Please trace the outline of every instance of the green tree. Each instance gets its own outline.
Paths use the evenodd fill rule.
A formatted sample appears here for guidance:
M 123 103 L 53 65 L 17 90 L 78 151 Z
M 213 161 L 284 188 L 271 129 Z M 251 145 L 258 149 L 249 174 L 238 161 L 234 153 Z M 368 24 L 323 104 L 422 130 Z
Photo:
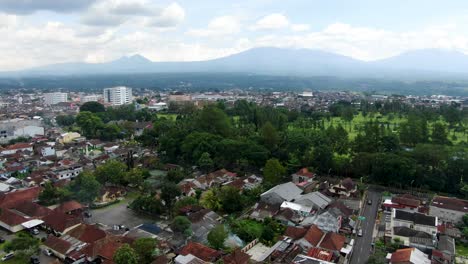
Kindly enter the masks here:
M 157 240 L 152 238 L 139 238 L 133 242 L 132 246 L 136 252 L 139 257 L 139 263 L 142 264 L 151 264 L 154 259 L 155 255 L 155 251 L 157 244 Z
M 92 173 L 86 171 L 83 172 L 77 177 L 73 180 L 69 186 L 69 189 L 73 197 L 81 202 L 88 204 L 92 203 L 96 198 L 98 196 L 101 189 L 101 184 L 97 181 L 95 177 Z
M 167 182 L 163 184 L 161 188 L 161 198 L 165 203 L 166 208 L 171 208 L 175 199 L 175 198 L 181 194 L 179 187 L 174 183 L 170 182 Z
M 286 169 L 282 166 L 278 159 L 269 159 L 266 163 L 264 169 L 263 174 L 264 172 L 264 177 L 265 183 L 272 185 L 275 185 L 281 182 L 283 177 L 286 173 Z
M 450 141 L 448 139 L 448 135 L 447 130 L 445 125 L 439 122 L 438 122 L 433 125 L 433 127 L 431 137 L 433 143 L 436 144 L 445 145 L 450 143 Z
M 202 171 L 206 173 L 210 171 L 213 167 L 213 161 L 211 158 L 209 153 L 208 152 L 204 152 L 200 157 L 198 160 L 198 165 Z
M 197 199 L 193 197 L 184 197 L 175 202 L 175 203 L 173 207 L 173 210 L 175 214 L 178 214 L 180 209 L 186 206 L 195 205 L 199 204 L 198 203 Z
M 96 113 L 105 112 L 105 107 L 101 103 L 92 101 L 93 102 L 87 102 L 80 106 L 80 112 L 85 112 L 85 111 L 93 113 Z
M 125 244 L 119 248 L 115 253 L 113 257 L 113 261 L 117 264 L 138 264 L 139 262 L 139 257 L 136 251 L 127 244 Z
M 46 182 L 43 189 L 39 195 L 39 199 L 40 203 L 46 205 L 50 205 L 58 203 L 66 199 L 71 195 L 68 190 L 60 188 L 55 187 L 51 182 Z
M 186 236 L 190 236 L 191 234 L 191 223 L 189 219 L 187 217 L 183 216 L 176 216 L 171 224 L 171 227 L 173 231 L 185 234 Z
M 60 115 L 55 118 L 58 125 L 62 127 L 66 126 L 70 126 L 74 124 L 75 120 L 75 117 L 72 115 Z
M 271 150 L 272 150 L 276 148 L 279 141 L 279 137 L 277 132 L 273 125 L 268 121 L 262 127 L 260 133 L 262 141 L 265 147 Z
M 83 134 L 87 137 L 96 137 L 97 135 L 98 130 L 104 126 L 104 123 L 96 114 L 86 111 L 79 113 L 76 118 L 76 124 L 80 127 Z
M 223 136 L 225 137 L 231 135 L 231 124 L 230 120 L 226 114 L 220 109 L 214 106 L 209 106 L 204 108 L 200 112 L 196 124 L 199 129 L 206 132 Z
M 30 250 L 35 251 L 39 250 L 40 240 L 25 233 L 21 233 L 23 234 L 20 234 L 9 242 L 5 244 L 4 249 L 6 252 L 15 251 L 19 251 Z
M 108 160 L 103 164 L 97 167 L 94 173 L 94 174 L 99 182 L 103 184 L 109 182 L 109 183 L 120 184 L 125 184 L 127 166 L 123 163 L 119 161 L 115 160 Z
M 221 203 L 219 198 L 218 197 L 216 190 L 212 188 L 206 191 L 201 195 L 200 202 L 201 205 L 214 211 L 216 211 L 220 209 L 221 207 Z
M 172 170 L 168 172 L 166 176 L 166 180 L 177 184 L 178 183 L 182 181 L 185 177 L 185 173 L 182 169 L 178 169 L 176 170 Z
M 241 202 L 242 199 L 238 189 L 234 187 L 230 186 L 223 186 L 220 190 L 218 194 L 219 199 L 222 207 L 225 212 L 230 214 L 238 211 L 242 210 L 243 206 Z
M 228 236 L 228 232 L 225 229 L 224 225 L 218 225 L 209 231 L 207 238 L 210 246 L 214 248 L 219 250 L 224 248 L 224 243 Z
M 125 174 L 125 181 L 130 184 L 132 185 L 139 186 L 143 184 L 144 178 L 144 172 L 142 169 L 138 168 L 133 168 Z

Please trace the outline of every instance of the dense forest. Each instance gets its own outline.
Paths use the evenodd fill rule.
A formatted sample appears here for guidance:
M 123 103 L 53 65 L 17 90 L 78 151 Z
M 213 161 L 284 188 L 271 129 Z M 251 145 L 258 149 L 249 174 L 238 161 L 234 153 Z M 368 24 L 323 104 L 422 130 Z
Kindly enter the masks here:
M 131 106 L 104 109 L 99 105 L 86 104 L 76 118 L 61 116 L 56 119 L 62 125 L 77 125 L 82 133 L 88 137 L 109 140 L 128 137 L 130 125 L 125 122 L 116 123 L 111 120 L 152 121 L 154 126 L 135 139 L 143 145 L 158 150 L 160 162 L 179 164 L 187 168 L 195 166 L 206 172 L 225 167 L 242 175 L 248 173 L 262 173 L 270 185 L 289 180 L 288 175 L 303 167 L 309 167 L 320 175 L 336 177 L 352 177 L 371 183 L 400 188 L 415 188 L 459 195 L 468 195 L 468 181 L 466 177 L 468 171 L 467 112 L 454 105 L 447 105 L 438 109 L 421 107 L 413 108 L 403 103 L 390 101 L 373 103 L 363 101 L 358 104 L 341 102 L 331 105 L 328 112 L 299 111 L 261 106 L 244 101 L 238 101 L 233 105 L 227 106 L 223 101 L 197 110 L 193 105 L 171 106 L 168 113 L 150 113 L 144 109 L 137 111 Z

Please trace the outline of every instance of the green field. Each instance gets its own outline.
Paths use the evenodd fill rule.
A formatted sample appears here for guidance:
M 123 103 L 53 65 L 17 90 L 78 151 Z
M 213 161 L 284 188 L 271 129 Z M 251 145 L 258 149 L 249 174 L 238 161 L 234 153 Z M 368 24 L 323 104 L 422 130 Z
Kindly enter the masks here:
M 371 121 L 375 121 L 386 125 L 388 122 L 388 125 L 392 130 L 396 132 L 401 123 L 407 121 L 406 117 L 401 117 L 397 115 L 390 114 L 386 115 L 377 114 L 372 116 L 367 116 L 365 117 L 359 114 L 354 116 L 353 120 L 350 122 L 345 121 L 340 117 L 333 117 L 328 120 L 326 118 L 324 124 L 326 129 L 330 126 L 336 126 L 340 124 L 348 131 L 349 138 L 353 139 L 357 136 L 359 129 L 363 127 L 367 122 Z M 453 129 L 448 131 L 448 138 L 454 143 L 458 143 L 462 141 L 468 141 L 468 135 L 461 132 L 454 132 Z M 428 128 L 431 132 L 434 122 L 429 122 Z M 441 119 L 436 122 L 441 122 L 445 124 L 447 123 Z M 456 140 L 452 140 L 452 135 L 456 135 Z M 290 126 L 289 129 L 297 129 L 294 127 Z
M 457 244 L 456 247 L 456 254 L 457 256 L 461 256 L 468 257 L 468 247 L 465 246 L 461 244 Z
M 157 116 L 159 118 L 165 118 L 169 119 L 176 120 L 176 119 L 178 115 L 176 114 L 159 113 L 158 113 Z

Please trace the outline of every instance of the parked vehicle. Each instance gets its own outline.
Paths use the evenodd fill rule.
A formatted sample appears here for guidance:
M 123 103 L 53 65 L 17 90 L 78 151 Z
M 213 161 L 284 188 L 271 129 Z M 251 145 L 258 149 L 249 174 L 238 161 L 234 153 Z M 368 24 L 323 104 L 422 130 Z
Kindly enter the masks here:
M 40 264 L 40 261 L 38 256 L 31 256 L 30 259 L 30 263 L 33 264 Z
M 362 237 L 363 234 L 362 229 L 359 229 L 358 234 L 359 237 Z
M 369 205 L 373 204 L 372 203 L 372 200 L 370 198 L 367 203 Z
M 5 241 L 6 240 L 2 237 L 0 237 L 0 244 L 4 243 Z
M 88 218 L 92 217 L 92 213 L 88 211 L 85 211 L 84 214 L 85 217 Z
M 38 235 L 39 234 L 39 230 L 36 228 L 34 228 L 30 230 L 30 233 L 33 235 Z
M 49 249 L 44 249 L 43 251 L 44 255 L 51 256 L 53 256 L 53 252 Z
M 9 252 L 11 253 L 8 253 L 1 258 L 1 261 L 6 261 L 14 257 L 14 253 L 13 252 Z

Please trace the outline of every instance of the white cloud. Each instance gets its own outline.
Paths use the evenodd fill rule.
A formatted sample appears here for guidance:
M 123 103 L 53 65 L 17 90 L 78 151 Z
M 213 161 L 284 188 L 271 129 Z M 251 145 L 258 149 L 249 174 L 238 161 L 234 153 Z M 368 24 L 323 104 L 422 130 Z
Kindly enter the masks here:
M 288 27 L 290 23 L 287 17 L 282 14 L 278 13 L 274 13 L 269 15 L 265 16 L 256 22 L 254 26 L 251 28 L 254 30 L 269 30 L 280 29 Z
M 308 31 L 310 29 L 310 25 L 306 24 L 292 24 L 291 26 L 291 30 L 297 32 Z
M 225 35 L 230 35 L 235 34 L 240 32 L 241 28 L 241 24 L 237 18 L 233 16 L 222 16 L 214 18 L 210 21 L 207 28 L 199 29 L 192 29 L 187 32 L 188 35 L 200 37 L 207 37 Z
M 97 1 L 95 0 L 76 0 L 71 1 L 65 0 L 0 0 L 0 11 L 22 15 L 27 15 L 39 11 L 51 11 L 59 13 L 66 13 L 78 11 L 85 9 L 90 5 Z
M 148 25 L 151 26 L 163 28 L 170 28 L 175 27 L 184 21 L 185 17 L 185 11 L 180 5 L 176 3 L 172 3 L 161 11 L 161 12 L 148 22 Z

